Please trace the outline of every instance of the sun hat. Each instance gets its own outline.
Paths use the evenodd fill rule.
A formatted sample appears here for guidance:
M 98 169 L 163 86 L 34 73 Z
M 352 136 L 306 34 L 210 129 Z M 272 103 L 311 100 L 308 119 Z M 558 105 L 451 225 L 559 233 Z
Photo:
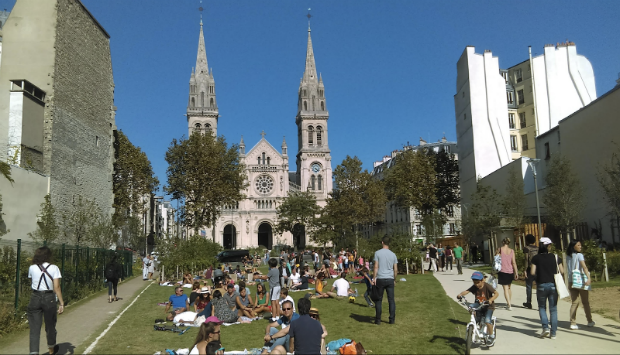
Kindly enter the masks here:
M 209 294 L 211 293 L 209 289 L 207 288 L 209 287 L 203 287 L 202 286 L 201 291 L 200 293 L 205 294 L 209 293 Z
M 218 318 L 214 316 L 210 316 L 205 319 L 204 323 L 208 323 L 212 322 L 218 324 L 222 324 L 223 322 L 218 319 Z
M 310 308 L 309 313 L 310 314 L 319 314 L 319 310 L 318 309 L 313 307 L 314 308 Z
M 544 245 L 548 245 L 553 243 L 552 242 L 551 239 L 547 237 L 544 237 L 540 239 L 540 243 Z
M 472 280 L 482 280 L 484 279 L 484 275 L 480 272 L 477 271 L 473 273 L 471 277 Z

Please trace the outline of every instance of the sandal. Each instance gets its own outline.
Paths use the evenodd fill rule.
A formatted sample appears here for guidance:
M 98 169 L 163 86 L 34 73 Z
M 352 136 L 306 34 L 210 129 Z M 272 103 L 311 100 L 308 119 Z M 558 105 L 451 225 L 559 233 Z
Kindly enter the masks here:
M 114 301 L 111 299 L 109 299 L 108 303 L 112 303 Z

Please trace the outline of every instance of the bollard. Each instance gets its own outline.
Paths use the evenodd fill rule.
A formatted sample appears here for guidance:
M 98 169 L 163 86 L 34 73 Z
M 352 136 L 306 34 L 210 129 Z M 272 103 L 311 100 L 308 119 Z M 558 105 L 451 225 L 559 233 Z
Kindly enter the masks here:
M 21 252 L 21 239 L 17 239 L 17 258 L 16 268 L 15 289 L 15 309 L 17 312 L 19 304 L 20 276 Z
M 607 267 L 606 253 L 604 252 L 603 251 L 604 268 L 604 277 L 606 282 L 609 282 L 608 265 Z
M 406 275 L 409 275 L 409 270 L 408 259 L 406 259 Z

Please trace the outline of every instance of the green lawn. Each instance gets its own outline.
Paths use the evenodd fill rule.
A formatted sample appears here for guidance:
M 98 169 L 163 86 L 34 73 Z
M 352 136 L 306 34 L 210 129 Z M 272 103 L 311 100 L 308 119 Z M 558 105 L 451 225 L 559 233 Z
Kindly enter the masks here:
M 374 318 L 375 310 L 366 306 L 363 297 L 358 297 L 355 304 L 342 300 L 328 299 L 312 300 L 312 306 L 320 309 L 321 319 L 329 334 L 326 341 L 342 338 L 350 338 L 362 343 L 366 349 L 375 354 L 394 353 L 464 353 L 464 329 L 469 317 L 468 313 L 447 296 L 440 284 L 431 274 L 404 276 L 408 281 L 397 283 L 396 290 L 397 315 L 395 325 L 388 325 L 388 306 L 386 297 L 383 304 L 383 323 L 380 327 L 371 323 Z M 153 319 L 164 317 L 164 307 L 157 306 L 157 302 L 165 302 L 174 288 L 152 285 L 99 342 L 93 353 L 98 354 L 149 354 L 166 349 L 187 348 L 191 346 L 198 331 L 194 327 L 183 335 L 153 330 Z M 227 350 L 241 350 L 262 347 L 264 332 L 268 320 L 260 320 L 252 323 L 222 327 L 221 340 Z M 83 346 L 76 349 L 76 353 L 81 353 L 94 340 L 93 335 Z M 295 300 L 304 296 L 305 292 L 290 293 Z M 365 285 L 352 285 L 363 293 Z M 255 285 L 251 289 L 255 294 Z M 328 287 L 332 288 L 330 279 Z

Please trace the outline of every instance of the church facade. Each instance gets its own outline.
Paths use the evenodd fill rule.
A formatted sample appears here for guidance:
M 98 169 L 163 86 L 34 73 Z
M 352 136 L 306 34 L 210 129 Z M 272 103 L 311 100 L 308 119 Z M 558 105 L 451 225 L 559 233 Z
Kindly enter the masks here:
M 286 232 L 280 235 L 275 232 L 277 217 L 276 209 L 290 193 L 300 191 L 310 191 L 316 195 L 318 205 L 324 206 L 329 193 L 332 189 L 332 176 L 331 157 L 328 142 L 328 123 L 329 115 L 326 104 L 324 83 L 321 76 L 317 73 L 311 38 L 311 31 L 308 27 L 307 52 L 305 62 L 305 68 L 298 91 L 297 113 L 296 118 L 298 146 L 296 156 L 296 171 L 289 171 L 289 153 L 286 139 L 282 140 L 279 151 L 265 137 L 265 132 L 261 133 L 262 138 L 248 150 L 242 136 L 239 146 L 240 161 L 245 165 L 248 185 L 244 192 L 245 198 L 236 205 L 223 208 L 214 228 L 203 228 L 199 234 L 208 238 L 215 234 L 215 241 L 219 243 L 226 249 L 235 249 L 261 246 L 270 249 L 275 245 L 286 245 L 304 249 L 309 242 L 309 238 L 301 226 L 292 233 Z M 206 53 L 202 22 L 201 20 L 196 67 L 192 71 L 190 78 L 188 107 L 187 112 L 188 134 L 196 132 L 217 134 L 219 111 L 217 104 L 213 72 L 209 70 Z

